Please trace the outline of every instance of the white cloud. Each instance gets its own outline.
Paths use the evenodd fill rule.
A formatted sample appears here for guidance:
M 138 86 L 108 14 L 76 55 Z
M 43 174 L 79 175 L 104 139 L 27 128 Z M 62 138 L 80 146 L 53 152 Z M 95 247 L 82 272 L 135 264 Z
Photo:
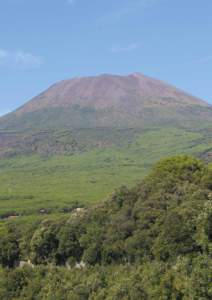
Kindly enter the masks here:
M 14 67 L 20 69 L 30 69 L 40 67 L 42 63 L 42 59 L 28 52 L 20 51 L 9 51 L 2 49 L 0 49 L 0 67 Z
M 14 57 L 17 64 L 23 65 L 26 66 L 39 66 L 41 64 L 41 60 L 40 58 L 33 55 L 34 54 L 18 51 L 15 55 Z
M 141 45 L 140 43 L 135 42 L 124 46 L 114 46 L 110 48 L 110 52 L 114 53 L 129 52 L 139 49 Z

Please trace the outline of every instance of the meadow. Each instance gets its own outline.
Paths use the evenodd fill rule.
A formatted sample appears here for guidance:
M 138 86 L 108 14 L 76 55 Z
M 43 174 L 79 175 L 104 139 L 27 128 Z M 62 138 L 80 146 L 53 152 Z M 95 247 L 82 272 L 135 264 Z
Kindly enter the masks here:
M 134 139 L 122 141 L 120 144 L 116 143 L 109 147 L 105 147 L 96 149 L 92 149 L 72 155 L 63 155 L 41 156 L 35 155 L 21 156 L 0 160 L 0 212 L 1 218 L 13 215 L 25 215 L 67 212 L 74 207 L 85 206 L 102 201 L 106 198 L 117 188 L 122 185 L 131 186 L 140 181 L 145 176 L 152 165 L 161 158 L 183 153 L 192 154 L 199 156 L 203 153 L 209 151 L 212 147 L 212 140 L 207 136 L 202 134 L 201 131 L 190 131 L 182 129 L 170 128 L 154 128 L 134 134 Z M 211 131 L 205 131 L 209 136 Z

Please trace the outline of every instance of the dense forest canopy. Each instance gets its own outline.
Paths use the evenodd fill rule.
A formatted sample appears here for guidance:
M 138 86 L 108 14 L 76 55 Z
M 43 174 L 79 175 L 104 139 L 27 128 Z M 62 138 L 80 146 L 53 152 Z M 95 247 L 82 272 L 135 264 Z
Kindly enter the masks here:
M 56 220 L 47 219 L 17 226 L 11 221 L 7 221 L 1 226 L 0 237 L 0 299 L 42 300 L 46 299 L 73 300 L 89 299 L 128 300 L 147 299 L 160 300 L 203 300 L 212 298 L 212 166 L 203 164 L 199 159 L 188 156 L 175 156 L 160 161 L 143 181 L 132 189 L 123 186 L 112 195 L 107 201 L 89 208 L 78 208 Z

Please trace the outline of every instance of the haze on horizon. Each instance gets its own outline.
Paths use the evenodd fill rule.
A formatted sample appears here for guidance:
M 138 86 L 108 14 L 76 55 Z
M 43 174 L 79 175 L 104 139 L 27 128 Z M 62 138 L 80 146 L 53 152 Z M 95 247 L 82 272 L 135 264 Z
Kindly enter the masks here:
M 211 77 L 212 55 L 212 40 L 211 36 L 212 22 L 211 16 L 212 4 L 211 0 L 195 1 L 189 0 L 185 1 L 151 0 L 105 0 L 101 1 L 67 0 L 41 1 L 9 0 L 0 4 L 1 33 L 0 56 L 0 116 L 20 106 L 55 82 L 72 77 L 93 75 L 105 73 L 116 74 L 126 74 L 138 72 L 166 81 L 194 95 L 212 103 Z

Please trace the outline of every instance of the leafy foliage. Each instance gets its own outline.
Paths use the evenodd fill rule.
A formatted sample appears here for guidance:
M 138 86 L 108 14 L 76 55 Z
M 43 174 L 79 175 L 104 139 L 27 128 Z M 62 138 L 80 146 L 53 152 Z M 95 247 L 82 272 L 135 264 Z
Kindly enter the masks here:
M 129 189 L 123 186 L 112 195 L 107 201 L 88 209 L 77 209 L 62 218 L 43 220 L 29 224 L 24 227 L 11 226 L 7 221 L 0 232 L 1 238 L 0 262 L 3 268 L 0 272 L 0 299 L 18 299 L 84 299 L 101 300 L 118 299 L 186 300 L 206 300 L 212 298 L 212 287 L 211 283 L 212 273 L 212 191 L 210 182 L 211 174 L 211 169 L 196 158 L 188 156 L 177 156 L 170 158 L 164 159 L 157 164 L 149 175 L 139 184 L 133 188 Z M 32 265 L 22 268 L 6 269 L 14 267 L 18 262 L 20 256 L 25 260 L 31 259 Z

